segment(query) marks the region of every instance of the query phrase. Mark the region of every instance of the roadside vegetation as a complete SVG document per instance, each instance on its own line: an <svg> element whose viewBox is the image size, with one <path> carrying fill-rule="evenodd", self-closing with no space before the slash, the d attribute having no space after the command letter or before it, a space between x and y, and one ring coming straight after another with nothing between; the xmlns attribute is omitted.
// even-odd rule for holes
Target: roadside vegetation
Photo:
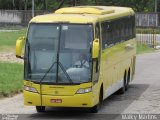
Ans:
<svg viewBox="0 0 160 120"><path fill-rule="evenodd" d="M11 96L22 91L23 81L23 64L19 63L14 63L4 62L0 61L0 97L4 97ZM0 32L0 53L3 52L15 52L15 47L16 41L20 36L24 36L26 33L26 28L18 27L1 27ZM17 30L15 31L9 31L11 30ZM2 57L1 59L3 59ZM6 30L8 31L5 31Z"/></svg>
<svg viewBox="0 0 160 120"><path fill-rule="evenodd" d="M35 5L35 10L46 10L52 11L56 9L62 7L71 6L80 5L78 6L87 5L92 5L115 6L125 6L133 8L136 12L153 12L154 10L155 1L153 0L36 0L34 1ZM32 8L32 0L0 0L0 9L18 10L31 10ZM157 7L159 11L159 3Z"/></svg>
<svg viewBox="0 0 160 120"><path fill-rule="evenodd" d="M0 62L0 97L4 97L5 95L5 97L13 95L22 91L23 77L23 64L11 63L4 62Z"/></svg>
<svg viewBox="0 0 160 120"><path fill-rule="evenodd" d="M137 28L136 31L137 34L160 34L160 30L157 28Z"/></svg>
<svg viewBox="0 0 160 120"><path fill-rule="evenodd" d="M15 49L16 40L21 36L24 36L25 35L27 30L25 29L27 28L25 28L15 31L5 31L4 29L2 30L1 28L0 33L0 52L7 51L8 52L16 50Z"/></svg>
<svg viewBox="0 0 160 120"><path fill-rule="evenodd" d="M0 30L20 30L26 28L24 26L18 25L1 25L0 28Z"/></svg>
<svg viewBox="0 0 160 120"><path fill-rule="evenodd" d="M154 52L155 50L156 49L152 48L145 44L137 44L137 48L136 51L137 49L137 54L141 54L145 53Z"/></svg>

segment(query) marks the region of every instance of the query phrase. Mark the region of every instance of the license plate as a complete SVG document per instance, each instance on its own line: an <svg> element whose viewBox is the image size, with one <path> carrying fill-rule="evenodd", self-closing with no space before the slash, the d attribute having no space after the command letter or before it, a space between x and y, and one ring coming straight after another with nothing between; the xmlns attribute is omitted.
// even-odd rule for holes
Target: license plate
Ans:
<svg viewBox="0 0 160 120"><path fill-rule="evenodd" d="M50 99L51 103L62 103L62 99L51 99L51 101Z"/></svg>

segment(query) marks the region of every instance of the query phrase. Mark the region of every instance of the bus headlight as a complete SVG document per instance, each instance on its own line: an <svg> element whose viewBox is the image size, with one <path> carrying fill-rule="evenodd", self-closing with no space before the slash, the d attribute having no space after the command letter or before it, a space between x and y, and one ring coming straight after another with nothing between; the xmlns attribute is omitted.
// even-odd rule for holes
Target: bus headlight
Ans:
<svg viewBox="0 0 160 120"><path fill-rule="evenodd" d="M28 86L24 86L24 90L32 92L37 93L37 90L35 88Z"/></svg>
<svg viewBox="0 0 160 120"><path fill-rule="evenodd" d="M87 93L92 91L92 87L88 87L90 88L81 88L75 93L80 94Z"/></svg>

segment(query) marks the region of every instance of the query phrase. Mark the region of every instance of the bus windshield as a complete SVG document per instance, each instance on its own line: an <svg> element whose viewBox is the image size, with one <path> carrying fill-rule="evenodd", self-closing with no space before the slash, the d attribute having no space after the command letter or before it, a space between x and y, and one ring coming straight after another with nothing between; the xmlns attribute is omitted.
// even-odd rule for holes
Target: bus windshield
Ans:
<svg viewBox="0 0 160 120"><path fill-rule="evenodd" d="M74 24L47 24L33 23L35 24L30 24L30 26L28 32L26 45L25 50L25 79L33 81L38 82L43 79L42 84L43 82L57 84L61 83L66 84L75 83L80 83L87 82L91 81L91 70L92 66L91 51L91 46L93 38L92 27L92 25Z"/></svg>

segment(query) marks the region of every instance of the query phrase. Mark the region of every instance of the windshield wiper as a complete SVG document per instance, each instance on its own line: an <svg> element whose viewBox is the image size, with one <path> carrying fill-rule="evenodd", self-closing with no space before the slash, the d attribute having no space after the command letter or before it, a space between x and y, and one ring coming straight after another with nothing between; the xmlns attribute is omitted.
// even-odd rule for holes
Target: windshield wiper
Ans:
<svg viewBox="0 0 160 120"><path fill-rule="evenodd" d="M57 62L53 62L52 64L44 75L41 79L40 82L40 91L41 103L41 107L42 105L42 82L46 76L50 71L55 64Z"/></svg>
<svg viewBox="0 0 160 120"><path fill-rule="evenodd" d="M61 64L63 63L58 62L54 62L47 71L41 79L40 81L40 85L44 79L50 71L55 64L57 63L59 67L60 65L60 67L66 76L70 83L73 83L72 79L70 77L66 71L63 65ZM58 69L58 68L57 67L57 69ZM58 74L58 73L57 72L57 74Z"/></svg>
<svg viewBox="0 0 160 120"><path fill-rule="evenodd" d="M58 64L66 76L70 83L73 83L72 79L70 77L66 71L64 67L61 62L58 62Z"/></svg>
<svg viewBox="0 0 160 120"><path fill-rule="evenodd" d="M58 62L53 62L52 64L47 71L43 76L40 81L40 85L44 79L53 67L55 64L56 63Z"/></svg>

